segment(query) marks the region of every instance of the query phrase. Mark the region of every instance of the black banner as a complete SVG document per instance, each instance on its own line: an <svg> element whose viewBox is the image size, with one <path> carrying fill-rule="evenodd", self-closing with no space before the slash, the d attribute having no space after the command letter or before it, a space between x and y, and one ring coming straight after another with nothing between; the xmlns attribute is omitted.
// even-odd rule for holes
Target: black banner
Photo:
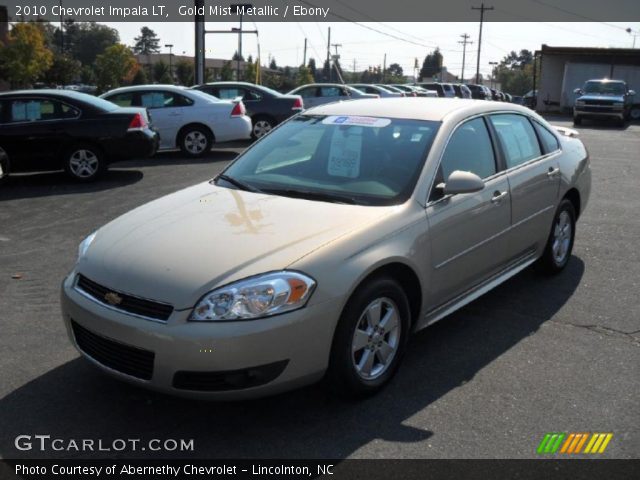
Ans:
<svg viewBox="0 0 640 480"><path fill-rule="evenodd" d="M247 479L251 478L304 479L312 478L386 480L391 479L414 480L428 480L471 479L486 480L515 479L521 480L560 479L571 479L626 480L637 477L637 473L640 469L640 460L615 460L583 459L549 460L543 459L517 460L281 460L97 460L4 460L0 462L0 479L74 480L79 479L152 479L156 480L181 479Z"/></svg>
<svg viewBox="0 0 640 480"><path fill-rule="evenodd" d="M358 0L254 0L236 8L233 1L209 0L159 0L152 2L141 0L19 0L11 2L0 0L0 4L6 4L11 21L30 20L41 18L49 20L72 19L80 21L115 22L123 21L142 22L188 22L200 14L208 22L236 21L241 13L244 19L257 22L321 22L409 22L478 21L479 15L478 9L483 3L487 9L485 21L498 22L546 21L567 22L614 21L634 22L640 20L640 10L637 0L515 0L488 0L473 2L466 0L429 1L404 0L384 1Z"/></svg>

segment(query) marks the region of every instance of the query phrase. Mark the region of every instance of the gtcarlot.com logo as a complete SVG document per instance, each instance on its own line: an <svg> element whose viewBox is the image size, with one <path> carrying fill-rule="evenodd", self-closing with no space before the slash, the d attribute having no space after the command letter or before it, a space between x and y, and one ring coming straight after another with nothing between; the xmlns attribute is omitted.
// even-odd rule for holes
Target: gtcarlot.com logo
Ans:
<svg viewBox="0 0 640 480"><path fill-rule="evenodd" d="M145 440L138 438L118 438L110 440L98 439L71 439L53 438L49 435L37 435L18 435L14 440L15 449L23 451L69 451L76 452L99 451L103 452L118 451L194 451L194 439L151 439Z"/></svg>
<svg viewBox="0 0 640 480"><path fill-rule="evenodd" d="M563 454L603 454L613 437L613 433L587 433L549 433L545 434L537 449L537 454L554 454L558 453Z"/></svg>

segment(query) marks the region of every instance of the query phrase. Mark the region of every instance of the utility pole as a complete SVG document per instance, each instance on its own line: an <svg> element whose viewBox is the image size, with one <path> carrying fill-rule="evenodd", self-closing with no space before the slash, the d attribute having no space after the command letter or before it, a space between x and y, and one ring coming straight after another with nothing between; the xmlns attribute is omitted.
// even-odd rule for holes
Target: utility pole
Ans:
<svg viewBox="0 0 640 480"><path fill-rule="evenodd" d="M382 81L383 85L385 83L386 71L386 63L387 55L386 53L384 54L383 63L382 77Z"/></svg>
<svg viewBox="0 0 640 480"><path fill-rule="evenodd" d="M473 42L467 40L471 37L469 35L465 33L465 34L459 36L464 39L462 41L458 41L458 43L463 45L463 54L462 65L461 78L461 82L464 83L464 76L466 57L466 48L467 44L473 44Z"/></svg>
<svg viewBox="0 0 640 480"><path fill-rule="evenodd" d="M331 81L332 75L331 64L330 59L331 51L330 53L331 41L331 27L328 27L328 31L327 50L327 55L326 60L329 72L329 76L328 80Z"/></svg>
<svg viewBox="0 0 640 480"><path fill-rule="evenodd" d="M305 38L304 41L303 59L303 61L302 65L306 67L307 46L307 38Z"/></svg>
<svg viewBox="0 0 640 480"><path fill-rule="evenodd" d="M165 48L169 48L169 75L171 79L171 82L173 85L174 81L172 63L172 56L173 58L172 52L173 44L164 44Z"/></svg>
<svg viewBox="0 0 640 480"><path fill-rule="evenodd" d="M204 0L194 0L194 5L196 9L196 13L194 17L195 27L195 53L194 66L195 74L194 79L196 84L202 84L205 80L205 17L203 13L204 11Z"/></svg>
<svg viewBox="0 0 640 480"><path fill-rule="evenodd" d="M472 10L480 10L480 23L478 45L477 61L476 76L476 83L479 83L479 79L480 71L479 73L480 65L481 46L482 40L482 33L484 18L484 12L494 10L493 6L489 7L485 7L483 2L480 7L471 7Z"/></svg>

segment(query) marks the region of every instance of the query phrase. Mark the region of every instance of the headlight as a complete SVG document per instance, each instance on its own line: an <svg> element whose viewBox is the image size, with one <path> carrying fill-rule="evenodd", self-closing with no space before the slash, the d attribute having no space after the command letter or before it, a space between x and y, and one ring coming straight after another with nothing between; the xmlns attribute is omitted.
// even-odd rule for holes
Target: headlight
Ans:
<svg viewBox="0 0 640 480"><path fill-rule="evenodd" d="M282 271L258 276L236 282L208 293L198 302L190 317L190 321L208 321L253 319L265 317L303 308L311 295L316 284L314 280L307 276L296 272Z"/></svg>
<svg viewBox="0 0 640 480"><path fill-rule="evenodd" d="M78 251L78 260L84 256L94 239L96 235L96 232L94 232L89 235L79 244Z"/></svg>

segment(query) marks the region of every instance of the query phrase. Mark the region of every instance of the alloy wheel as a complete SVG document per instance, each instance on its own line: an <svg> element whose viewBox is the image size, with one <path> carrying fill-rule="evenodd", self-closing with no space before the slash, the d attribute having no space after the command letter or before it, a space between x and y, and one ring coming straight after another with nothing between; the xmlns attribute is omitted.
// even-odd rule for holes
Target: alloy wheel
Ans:
<svg viewBox="0 0 640 480"><path fill-rule="evenodd" d="M569 213L565 210L563 210L558 217L554 226L552 249L554 261L558 265L562 265L565 261L571 244L572 232L572 225Z"/></svg>
<svg viewBox="0 0 640 480"><path fill-rule="evenodd" d="M200 154L206 149L208 144L208 140L205 134L196 130L194 130L187 133L184 138L184 145L186 150L190 153L196 155Z"/></svg>
<svg viewBox="0 0 640 480"><path fill-rule="evenodd" d="M88 178L93 176L98 172L99 166L99 160L96 154L90 150L84 149L75 150L70 156L69 161L69 167L73 175L79 178Z"/></svg>
<svg viewBox="0 0 640 480"><path fill-rule="evenodd" d="M256 138L260 138L270 132L273 128L270 122L266 120L259 120L254 123L253 128L253 133Z"/></svg>

